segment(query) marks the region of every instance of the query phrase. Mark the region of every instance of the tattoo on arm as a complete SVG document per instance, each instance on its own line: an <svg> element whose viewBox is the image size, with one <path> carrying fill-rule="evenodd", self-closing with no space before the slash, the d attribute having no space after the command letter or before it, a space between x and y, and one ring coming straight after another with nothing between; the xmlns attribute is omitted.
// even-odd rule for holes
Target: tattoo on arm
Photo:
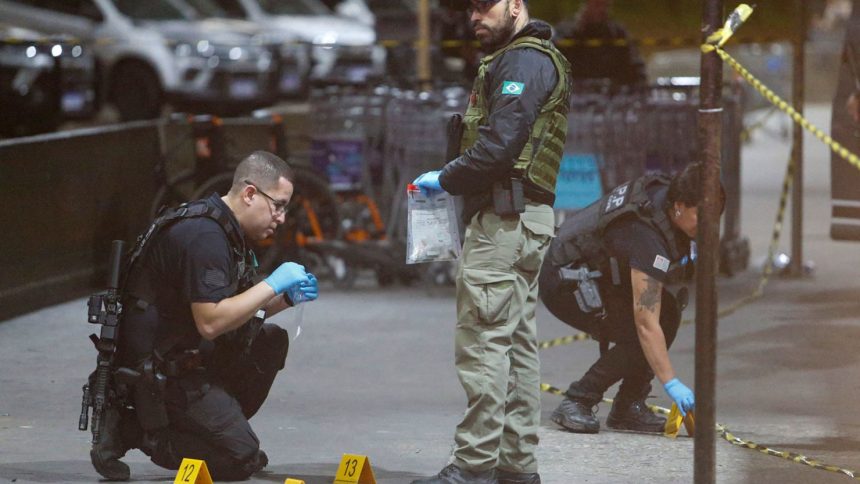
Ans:
<svg viewBox="0 0 860 484"><path fill-rule="evenodd" d="M661 302L661 284L653 278L645 276L646 287L642 291L639 296L639 309L644 309L650 312L654 312L656 310L656 306Z"/></svg>

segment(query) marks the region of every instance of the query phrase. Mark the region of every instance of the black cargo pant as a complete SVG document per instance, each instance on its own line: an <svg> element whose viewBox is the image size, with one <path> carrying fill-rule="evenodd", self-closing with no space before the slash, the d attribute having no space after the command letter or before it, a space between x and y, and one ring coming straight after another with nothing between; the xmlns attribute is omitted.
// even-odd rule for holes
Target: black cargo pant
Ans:
<svg viewBox="0 0 860 484"><path fill-rule="evenodd" d="M168 381L165 399L170 425L150 438L154 445L150 452L151 462L168 469L177 470L183 458L204 459L214 480L244 480L261 468L259 442L248 421L259 409L266 398L278 371L284 367L289 341L287 332L279 327L266 323L262 328L251 347L249 354L217 348L212 358L213 364L204 371L196 371Z"/></svg>
<svg viewBox="0 0 860 484"><path fill-rule="evenodd" d="M602 352L600 357L579 380L572 383L566 393L570 397L598 403L609 387L620 380L621 384L616 399L620 403L627 403L646 398L651 390L651 384L654 374L644 355L632 316L632 294L611 294L604 303L608 313L606 318L596 323L580 311L571 288L562 284L556 271L545 268L541 272L539 284L541 299L553 315L570 326L593 335L605 343L614 343L612 347ZM662 292L660 321L668 349L674 340L680 323L680 310L674 296L664 288Z"/></svg>

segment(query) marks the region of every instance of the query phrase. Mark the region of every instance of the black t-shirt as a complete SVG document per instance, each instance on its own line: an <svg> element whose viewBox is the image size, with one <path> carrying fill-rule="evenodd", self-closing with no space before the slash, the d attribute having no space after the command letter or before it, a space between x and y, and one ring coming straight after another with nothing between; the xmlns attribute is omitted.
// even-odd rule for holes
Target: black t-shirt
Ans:
<svg viewBox="0 0 860 484"><path fill-rule="evenodd" d="M620 286L613 286L609 274L605 274L601 281L610 315L609 319L616 324L623 324L628 321L633 321L633 307L631 269L636 269L665 285L668 281L670 264L675 261L670 260L670 252L666 241L655 228L635 217L615 221L608 227L604 235L609 252L619 263ZM676 232L675 237L678 242L688 240L685 235Z"/></svg>
<svg viewBox="0 0 860 484"><path fill-rule="evenodd" d="M150 243L150 247L138 264L138 271L148 271L152 301L148 300L157 312L157 321L151 311L146 318L142 313L136 313L134 308L127 308L123 326L127 347L136 358L148 355L152 348L170 335L180 332L188 335L175 349L195 349L200 341L191 310L191 302L217 302L236 294L238 290L238 256L234 254L226 233L217 221L205 216L180 220L163 229ZM229 215L230 222L241 235L241 230L231 211L218 196L213 196L208 199Z"/></svg>
<svg viewBox="0 0 860 484"><path fill-rule="evenodd" d="M668 278L668 272L671 261L669 249L665 240L653 227L635 217L631 217L627 220L621 220L610 225L607 229L604 236L605 242L611 254L619 260L622 277L630 286L629 269L636 269L665 284Z"/></svg>

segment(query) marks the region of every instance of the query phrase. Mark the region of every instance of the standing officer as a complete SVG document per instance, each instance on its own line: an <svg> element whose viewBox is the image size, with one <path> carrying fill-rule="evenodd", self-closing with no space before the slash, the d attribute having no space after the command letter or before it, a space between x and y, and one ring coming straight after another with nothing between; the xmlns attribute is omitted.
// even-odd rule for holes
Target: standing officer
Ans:
<svg viewBox="0 0 860 484"><path fill-rule="evenodd" d="M535 321L537 278L543 257L554 232L554 189L567 130L570 67L550 41L551 29L547 23L530 20L525 0L471 0L467 8L475 35L489 55L482 59L463 121L460 155L439 171L424 173L414 183L426 191L441 190L464 197L463 220L467 225L462 258L456 278L458 320L455 336L455 366L469 402L463 420L456 428L453 460L435 477L415 482L426 483L497 482L508 483L540 483L535 455L540 414L539 366Z"/></svg>
<svg viewBox="0 0 860 484"><path fill-rule="evenodd" d="M616 429L658 433L663 431L665 419L650 412L645 404L655 374L683 413L694 408L694 394L676 376L668 355L668 349L675 337L680 321L680 314L686 304L686 289L681 290L680 304L664 287L672 272L683 267L695 257L693 240L697 231L697 204L701 188L701 164L690 165L672 179L661 175L648 175L622 185L565 221L550 248L540 275L540 296L549 310L565 323L594 335L601 343L601 356L581 378L570 385L565 398L551 416L552 421L573 432L594 433L599 432L599 423L592 410L607 389L621 379L621 385L607 419L607 426ZM609 341L616 344L609 350Z"/></svg>
<svg viewBox="0 0 860 484"><path fill-rule="evenodd" d="M256 260L247 244L270 237L285 220L286 209L293 192L293 173L285 162L271 153L255 151L237 166L230 191L172 209L160 216L140 239L131 256L123 289L123 315L119 325L118 364L127 375L133 371L143 375L131 384L127 405L116 405L105 413L105 430L90 454L95 469L107 479L128 480L129 467L119 460L129 449L140 448L155 464L177 470L183 457L205 460L214 480L245 479L269 462L248 422L262 405L278 371L283 368L288 348L287 331L261 320L288 307L318 297L316 279L297 263L284 263L263 281L254 285Z"/></svg>

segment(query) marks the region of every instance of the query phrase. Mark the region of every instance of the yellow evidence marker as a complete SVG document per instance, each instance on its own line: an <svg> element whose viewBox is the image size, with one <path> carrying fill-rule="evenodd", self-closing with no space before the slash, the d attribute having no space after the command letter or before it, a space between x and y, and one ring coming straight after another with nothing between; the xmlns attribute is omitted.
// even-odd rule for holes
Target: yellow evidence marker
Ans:
<svg viewBox="0 0 860 484"><path fill-rule="evenodd" d="M368 457L361 455L347 454L343 454L343 456L335 477L334 484L342 484L346 483L359 484L377 484Z"/></svg>
<svg viewBox="0 0 860 484"><path fill-rule="evenodd" d="M205 462L206 461L187 458L183 458L173 484L184 484L188 483L203 484L213 484L213 482Z"/></svg>
<svg viewBox="0 0 860 484"><path fill-rule="evenodd" d="M286 480L285 478L284 484L305 484L305 481L303 480L288 478Z"/></svg>
<svg viewBox="0 0 860 484"><path fill-rule="evenodd" d="M682 421L688 436L694 436L695 426L693 411L687 412L686 417L680 412L676 404L673 403L664 428L664 435L668 437L675 438L679 433Z"/></svg>

